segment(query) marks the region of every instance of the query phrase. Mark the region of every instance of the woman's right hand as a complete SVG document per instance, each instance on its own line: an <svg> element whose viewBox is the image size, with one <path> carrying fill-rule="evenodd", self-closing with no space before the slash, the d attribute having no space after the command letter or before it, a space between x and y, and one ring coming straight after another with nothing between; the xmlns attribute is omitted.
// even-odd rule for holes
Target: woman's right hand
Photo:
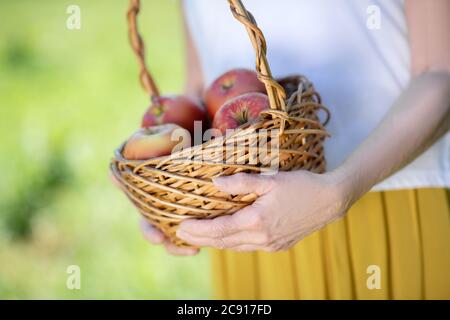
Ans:
<svg viewBox="0 0 450 320"><path fill-rule="evenodd" d="M140 228L145 240L154 245L163 245L168 253L175 256L189 256L196 255L199 251L199 249L184 247L178 247L171 243L168 238L166 238L162 232L158 230L147 221L143 217L140 222Z"/></svg>

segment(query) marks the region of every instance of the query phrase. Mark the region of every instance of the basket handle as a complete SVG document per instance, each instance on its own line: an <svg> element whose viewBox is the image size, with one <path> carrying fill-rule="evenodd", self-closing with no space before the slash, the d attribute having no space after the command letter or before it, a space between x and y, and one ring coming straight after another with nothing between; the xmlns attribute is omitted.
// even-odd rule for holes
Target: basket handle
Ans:
<svg viewBox="0 0 450 320"><path fill-rule="evenodd" d="M137 58L140 70L139 77L141 85L144 89L149 94L152 101L155 101L155 98L159 97L159 90L149 71L145 62L145 47L142 38L139 33L137 25L137 16L140 10L140 0L130 0L127 15L128 22L129 40L132 48Z"/></svg>
<svg viewBox="0 0 450 320"><path fill-rule="evenodd" d="M247 31L256 54L256 72L257 70L259 80L264 83L270 102L270 108L274 110L286 111L286 107L285 102L286 96L284 88L273 79L266 55L267 51L267 47L265 38L261 30L258 26L252 14L248 11L246 9L241 0L229 0L230 8L234 17L246 27Z"/></svg>
<svg viewBox="0 0 450 320"><path fill-rule="evenodd" d="M254 18L250 12L246 10L241 0L228 0L234 17L243 24L246 28L253 46L256 53L256 70L260 81L264 83L269 99L271 109L286 111L285 101L286 95L282 86L273 79L266 55L267 49L265 38L262 32L258 27ZM136 56L140 70L139 77L141 85L150 96L153 101L160 95L159 90L148 69L145 60L145 47L137 26L137 16L140 10L140 0L129 0L129 6L127 14L129 35L130 44Z"/></svg>

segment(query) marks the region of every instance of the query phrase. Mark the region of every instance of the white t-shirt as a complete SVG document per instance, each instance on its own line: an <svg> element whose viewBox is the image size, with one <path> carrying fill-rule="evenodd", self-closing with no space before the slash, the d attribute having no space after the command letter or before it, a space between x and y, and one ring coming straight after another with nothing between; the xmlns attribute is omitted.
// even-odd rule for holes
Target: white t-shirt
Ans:
<svg viewBox="0 0 450 320"><path fill-rule="evenodd" d="M275 77L297 74L304 74L313 82L325 105L331 110L332 117L327 129L333 136L326 141L325 148L328 170L333 169L345 160L349 155L374 129L410 81L410 54L403 0L244 0L247 9L252 12L259 26L265 34L268 46L268 60ZM184 0L185 14L194 42L199 53L206 86L223 73L233 68L242 67L254 69L255 55L244 26L233 18L227 0ZM450 132L408 166L373 188L379 190L424 187L450 187Z"/></svg>

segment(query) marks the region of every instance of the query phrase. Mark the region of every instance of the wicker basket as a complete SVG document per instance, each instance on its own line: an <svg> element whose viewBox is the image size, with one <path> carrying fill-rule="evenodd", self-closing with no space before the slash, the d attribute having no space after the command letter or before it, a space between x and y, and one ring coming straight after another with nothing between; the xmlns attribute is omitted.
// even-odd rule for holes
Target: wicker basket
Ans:
<svg viewBox="0 0 450 320"><path fill-rule="evenodd" d="M122 155L123 144L116 152L110 166L112 172L124 192L145 218L164 233L176 245L187 245L176 237L176 230L181 221L192 218L205 219L231 214L252 203L256 198L255 194L241 195L231 195L218 191L212 183L212 178L241 172L254 173L271 173L278 170L285 171L304 169L319 173L325 170L323 142L327 134L318 115L319 111L325 111L327 121L329 117L328 111L321 103L320 97L310 82L304 77L290 77L285 79L290 85L294 84L299 89L286 100L284 88L273 79L266 58L266 42L252 15L246 10L240 0L229 0L231 11L236 19L245 25L256 53L256 70L261 81L265 84L270 102L270 110L262 113L259 121L241 127L233 133L167 156L141 161L132 161L124 159ZM139 0L131 0L129 15L131 41L141 65L141 82L150 94L158 94L143 61L143 45L136 28L136 15L139 10ZM265 150L265 156L261 157L260 150Z"/></svg>

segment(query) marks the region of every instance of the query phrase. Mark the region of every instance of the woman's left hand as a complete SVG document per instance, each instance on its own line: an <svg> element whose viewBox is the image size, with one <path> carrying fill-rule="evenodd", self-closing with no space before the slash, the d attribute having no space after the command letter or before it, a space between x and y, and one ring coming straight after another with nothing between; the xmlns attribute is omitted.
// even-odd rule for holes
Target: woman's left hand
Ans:
<svg viewBox="0 0 450 320"><path fill-rule="evenodd" d="M208 220L187 220L182 223L177 233L178 237L193 245L220 248L227 248L239 251L247 251L262 250L271 252L288 249L311 233L322 228L329 223L343 216L347 209L350 201L347 201L341 185L341 180L334 173L316 174L305 171L281 172L271 176L241 173L227 177L221 177L214 180L214 184L222 191L232 194L242 194L255 193L260 197L252 204L231 215Z"/></svg>

